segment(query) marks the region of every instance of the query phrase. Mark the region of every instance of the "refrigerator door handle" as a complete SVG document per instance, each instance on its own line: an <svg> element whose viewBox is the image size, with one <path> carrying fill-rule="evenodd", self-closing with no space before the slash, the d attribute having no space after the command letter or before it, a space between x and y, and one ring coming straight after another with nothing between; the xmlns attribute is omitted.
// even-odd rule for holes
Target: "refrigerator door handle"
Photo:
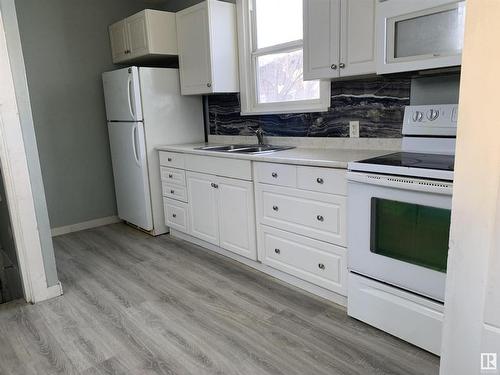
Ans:
<svg viewBox="0 0 500 375"><path fill-rule="evenodd" d="M138 154L137 141L137 134L138 126L136 123L132 128L132 144L134 155L135 160L137 165L140 167L142 167L140 159L140 155Z"/></svg>
<svg viewBox="0 0 500 375"><path fill-rule="evenodd" d="M135 114L133 109L132 100L133 102L132 95L132 83L133 85L132 75L129 75L127 85L128 102L130 114L131 114L133 120L134 119L135 121Z"/></svg>

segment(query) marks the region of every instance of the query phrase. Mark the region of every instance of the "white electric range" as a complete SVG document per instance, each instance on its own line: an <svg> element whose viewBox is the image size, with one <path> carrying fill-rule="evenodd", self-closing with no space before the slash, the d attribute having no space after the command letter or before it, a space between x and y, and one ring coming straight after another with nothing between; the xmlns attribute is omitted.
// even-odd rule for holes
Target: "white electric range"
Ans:
<svg viewBox="0 0 500 375"><path fill-rule="evenodd" d="M349 164L348 181L348 263L350 274L349 279L348 314L415 344L436 354L440 353L441 331L449 236L457 114L457 105L435 105L431 106L409 106L405 108L402 151Z"/></svg>

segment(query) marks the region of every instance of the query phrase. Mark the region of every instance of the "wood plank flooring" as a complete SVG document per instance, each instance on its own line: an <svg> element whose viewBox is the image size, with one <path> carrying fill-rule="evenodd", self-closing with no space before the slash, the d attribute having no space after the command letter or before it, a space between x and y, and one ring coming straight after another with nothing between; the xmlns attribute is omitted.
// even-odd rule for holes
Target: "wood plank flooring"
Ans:
<svg viewBox="0 0 500 375"><path fill-rule="evenodd" d="M221 256L207 252L196 246L165 236L154 238L121 224L117 224L54 238L59 276L65 292L64 296L32 306L19 302L0 305L0 374L274 374L278 375L393 374L438 374L439 358L349 317L344 308L315 297Z"/></svg>

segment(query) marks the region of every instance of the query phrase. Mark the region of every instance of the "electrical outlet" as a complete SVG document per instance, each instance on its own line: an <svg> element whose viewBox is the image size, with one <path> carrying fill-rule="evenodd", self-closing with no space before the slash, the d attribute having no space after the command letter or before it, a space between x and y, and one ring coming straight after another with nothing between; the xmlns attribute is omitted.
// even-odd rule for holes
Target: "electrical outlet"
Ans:
<svg viewBox="0 0 500 375"><path fill-rule="evenodd" d="M350 121L349 123L350 137L353 138L359 138L359 121Z"/></svg>

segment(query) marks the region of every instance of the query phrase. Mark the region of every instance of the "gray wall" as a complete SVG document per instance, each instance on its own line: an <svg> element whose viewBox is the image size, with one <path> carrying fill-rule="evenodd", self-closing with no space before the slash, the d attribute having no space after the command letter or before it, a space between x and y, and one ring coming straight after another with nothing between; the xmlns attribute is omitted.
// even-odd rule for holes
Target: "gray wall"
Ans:
<svg viewBox="0 0 500 375"><path fill-rule="evenodd" d="M161 2L146 3L138 0L82 0L78 1L56 0L16 0L19 26L26 69L36 135L51 227L63 226L116 214L116 207L101 79L101 72L115 68L111 61L108 31L108 25L146 7L159 6Z"/></svg>

